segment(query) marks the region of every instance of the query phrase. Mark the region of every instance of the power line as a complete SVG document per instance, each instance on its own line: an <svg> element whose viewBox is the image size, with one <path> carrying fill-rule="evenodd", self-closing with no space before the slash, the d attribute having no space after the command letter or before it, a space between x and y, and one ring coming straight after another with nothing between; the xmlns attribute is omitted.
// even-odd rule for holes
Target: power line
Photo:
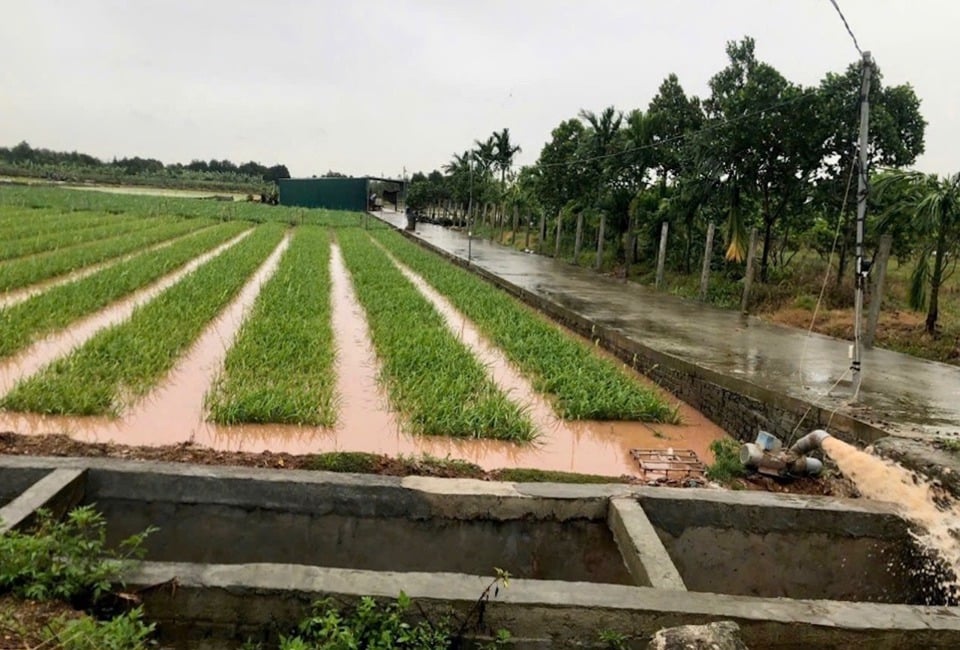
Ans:
<svg viewBox="0 0 960 650"><path fill-rule="evenodd" d="M858 53L862 56L863 52L858 43L857 39L852 30L837 1L838 0L830 0L831 4L833 5L840 17L848 33L849 34Z"/></svg>

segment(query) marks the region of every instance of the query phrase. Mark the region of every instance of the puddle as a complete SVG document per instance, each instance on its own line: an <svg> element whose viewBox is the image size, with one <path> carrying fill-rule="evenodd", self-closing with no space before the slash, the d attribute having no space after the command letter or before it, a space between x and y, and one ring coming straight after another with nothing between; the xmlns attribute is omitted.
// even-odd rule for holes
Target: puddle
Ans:
<svg viewBox="0 0 960 650"><path fill-rule="evenodd" d="M42 339L0 365L0 395L8 393L18 381L34 374L59 357L64 356L90 339L100 330L128 319L136 307L146 303L163 291L177 283L181 278L239 241L252 231L248 230L225 243L199 256L176 271L87 318L63 330Z"/></svg>

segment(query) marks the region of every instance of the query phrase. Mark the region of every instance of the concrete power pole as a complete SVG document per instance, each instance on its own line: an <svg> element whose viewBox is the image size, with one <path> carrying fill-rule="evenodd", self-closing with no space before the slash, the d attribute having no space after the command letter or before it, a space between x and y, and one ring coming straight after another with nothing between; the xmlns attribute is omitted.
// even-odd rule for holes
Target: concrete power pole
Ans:
<svg viewBox="0 0 960 650"><path fill-rule="evenodd" d="M866 280L869 273L869 262L864 259L863 242L868 193L869 96L871 84L872 64L870 52L863 52L863 71L861 91L858 174L858 195L856 228L855 305L854 340L851 365L853 389L853 400L858 397L862 381L862 341L861 343L863 302Z"/></svg>

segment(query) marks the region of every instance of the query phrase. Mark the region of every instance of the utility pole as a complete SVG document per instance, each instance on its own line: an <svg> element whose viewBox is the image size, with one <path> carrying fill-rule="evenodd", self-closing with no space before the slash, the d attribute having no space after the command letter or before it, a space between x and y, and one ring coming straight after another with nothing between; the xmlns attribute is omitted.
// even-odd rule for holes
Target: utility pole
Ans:
<svg viewBox="0 0 960 650"><path fill-rule="evenodd" d="M473 207L473 154L471 153L468 160L469 178L469 194L467 214L468 257L468 264L470 264L472 260L472 230L474 221L472 217Z"/></svg>
<svg viewBox="0 0 960 650"><path fill-rule="evenodd" d="M869 262L864 259L863 242L868 193L868 156L869 134L869 93L871 85L872 62L870 52L863 52L863 71L861 91L859 142L857 213L856 227L855 306L854 337L851 366L853 389L853 399L857 399L862 381L862 345L861 340L862 328L861 324L862 318L864 290L869 272Z"/></svg>

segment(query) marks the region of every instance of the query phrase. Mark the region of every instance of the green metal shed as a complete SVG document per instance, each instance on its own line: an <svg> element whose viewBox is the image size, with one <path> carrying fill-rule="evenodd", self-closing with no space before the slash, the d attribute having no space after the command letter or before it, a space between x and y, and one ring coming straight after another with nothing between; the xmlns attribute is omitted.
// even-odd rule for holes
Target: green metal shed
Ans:
<svg viewBox="0 0 960 650"><path fill-rule="evenodd" d="M366 212L370 206L368 202L371 194L376 193L379 198L387 200L397 206L404 195L404 181L400 180L366 176L349 178L345 177L335 177L284 179L279 180L279 201L281 205Z"/></svg>
<svg viewBox="0 0 960 650"><path fill-rule="evenodd" d="M327 178L279 179L279 201L280 205L355 211L364 212L367 208L369 178L336 178Z"/></svg>

